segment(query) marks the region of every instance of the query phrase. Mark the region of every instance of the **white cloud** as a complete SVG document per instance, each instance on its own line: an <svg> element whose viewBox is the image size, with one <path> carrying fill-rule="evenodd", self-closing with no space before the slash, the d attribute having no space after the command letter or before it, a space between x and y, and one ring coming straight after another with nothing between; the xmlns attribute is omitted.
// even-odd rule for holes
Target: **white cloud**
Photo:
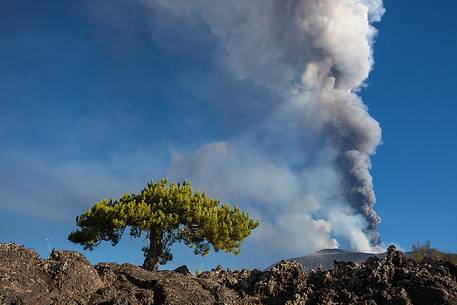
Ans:
<svg viewBox="0 0 457 305"><path fill-rule="evenodd" d="M163 174L163 168L167 162L160 162L157 155L149 151L137 151L127 155L117 155L109 157L102 161L97 161L64 159L42 154L32 153L26 155L17 151L4 151L0 156L0 165L2 169L2 175L0 175L0 190L2 197L0 204L0 210L16 211L37 217L58 220L71 220L95 202L103 198L119 197L126 192L138 192L152 178L158 178L162 176L151 177L152 173L156 175Z"/></svg>

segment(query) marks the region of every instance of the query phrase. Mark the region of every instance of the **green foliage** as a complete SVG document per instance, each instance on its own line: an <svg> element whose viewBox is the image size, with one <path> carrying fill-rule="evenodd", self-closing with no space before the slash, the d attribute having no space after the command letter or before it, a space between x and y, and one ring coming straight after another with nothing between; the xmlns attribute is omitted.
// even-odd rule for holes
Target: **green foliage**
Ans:
<svg viewBox="0 0 457 305"><path fill-rule="evenodd" d="M431 241L427 241L423 244L417 242L412 245L412 252L410 256L412 259L418 262L422 261L423 258L428 257L433 257L440 260L450 262L457 265L457 254L453 253L447 253L431 247Z"/></svg>
<svg viewBox="0 0 457 305"><path fill-rule="evenodd" d="M128 226L132 237L140 237L145 234L151 241L150 246L142 248L146 256L158 256L162 265L171 259L170 247L174 242L181 241L194 249L195 254L207 255L212 248L216 251L222 250L239 254L241 242L258 226L258 221L251 219L248 214L236 207L232 208L227 204L221 205L220 201L208 197L204 192L194 192L189 182L179 183L170 183L165 179L158 182L151 181L139 194L127 194L117 200L111 200L104 199L97 203L83 214L76 218L77 225L80 229L71 233L68 237L70 241L81 244L87 249L92 250L102 241L110 241L114 247L119 241Z"/></svg>

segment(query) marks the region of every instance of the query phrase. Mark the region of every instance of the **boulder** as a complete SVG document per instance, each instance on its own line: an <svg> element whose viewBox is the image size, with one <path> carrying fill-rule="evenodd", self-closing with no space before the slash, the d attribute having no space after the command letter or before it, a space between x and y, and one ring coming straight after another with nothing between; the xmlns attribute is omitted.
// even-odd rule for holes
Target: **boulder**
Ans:
<svg viewBox="0 0 457 305"><path fill-rule="evenodd" d="M185 265L183 265L179 267L175 269L174 268L174 272L175 272L185 275L191 275L191 273L187 266Z"/></svg>
<svg viewBox="0 0 457 305"><path fill-rule="evenodd" d="M0 244L0 304L38 304L51 304L51 292L54 288L52 282L43 266L38 254L33 250L24 248L23 246L14 244Z"/></svg>
<svg viewBox="0 0 457 305"><path fill-rule="evenodd" d="M48 260L44 261L42 265L47 274L51 280L53 289L51 293L54 304L86 304L93 293L104 286L96 270L83 255L77 252L53 250Z"/></svg>

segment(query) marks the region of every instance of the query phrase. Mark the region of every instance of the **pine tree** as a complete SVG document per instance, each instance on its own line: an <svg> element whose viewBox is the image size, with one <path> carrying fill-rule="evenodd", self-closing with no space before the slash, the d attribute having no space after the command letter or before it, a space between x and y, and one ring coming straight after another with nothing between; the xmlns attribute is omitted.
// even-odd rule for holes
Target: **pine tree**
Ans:
<svg viewBox="0 0 457 305"><path fill-rule="evenodd" d="M227 204L222 205L219 200L210 198L203 192L194 192L189 182L177 183L170 183L165 179L157 182L152 181L138 194L127 194L117 200L101 200L83 214L76 218L77 225L80 229L73 232L68 236L69 240L83 245L85 249L92 250L103 241L110 241L114 247L120 240L126 228L130 228L130 235L137 238L145 235L149 240L149 246L143 248L145 258L143 267L148 270L157 270L158 266L172 259L170 248L173 243L181 241L193 248L195 254L207 255L211 249L239 254L241 242L258 226L258 221L251 219L247 213Z"/></svg>

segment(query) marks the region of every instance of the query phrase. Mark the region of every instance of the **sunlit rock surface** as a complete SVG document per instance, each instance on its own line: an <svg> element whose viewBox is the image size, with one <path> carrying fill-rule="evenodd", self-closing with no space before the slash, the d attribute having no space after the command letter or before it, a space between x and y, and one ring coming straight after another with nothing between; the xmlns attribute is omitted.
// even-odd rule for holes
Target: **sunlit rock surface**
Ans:
<svg viewBox="0 0 457 305"><path fill-rule="evenodd" d="M364 263L346 262L335 262L333 270L321 269L305 272L298 262L282 262L267 271L253 270L229 271L218 268L195 276L189 273L185 267L180 267L179 272L173 271L150 272L130 264L102 263L92 266L81 253L66 251L53 251L48 260L40 259L35 251L13 244L0 244L0 305L25 304L106 304L118 305L137 304L177 304L308 304L364 304L368 305L385 304L411 304L436 305L457 304L457 265L427 258L418 264L393 247L389 248L384 258L370 257Z"/></svg>

